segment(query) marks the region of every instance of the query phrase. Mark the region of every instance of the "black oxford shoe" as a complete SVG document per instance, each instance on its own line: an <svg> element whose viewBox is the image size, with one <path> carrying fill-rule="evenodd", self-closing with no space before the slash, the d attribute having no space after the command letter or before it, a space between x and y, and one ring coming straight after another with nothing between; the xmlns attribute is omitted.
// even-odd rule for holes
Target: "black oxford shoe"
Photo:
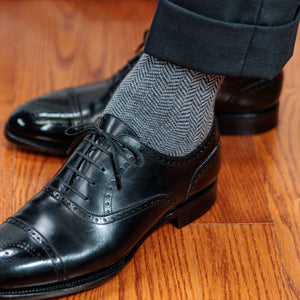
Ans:
<svg viewBox="0 0 300 300"><path fill-rule="evenodd" d="M144 240L156 229L169 222L178 228L185 226L206 212L212 205L216 197L216 186L220 163L219 135L215 124L205 141L191 154L178 158L163 155L140 143L134 132L119 120L106 114L99 124L82 125L77 128L70 128L67 132L78 131L85 137L52 181L22 209L0 227L0 299L42 299L63 296L92 288L101 284L116 274L128 263Z"/></svg>
<svg viewBox="0 0 300 300"><path fill-rule="evenodd" d="M11 115L5 127L5 134L8 140L27 150L39 151L57 155L65 155L73 139L64 134L67 128L74 125L96 120L102 113L117 87L122 80L138 61L141 53L135 57L119 72L107 80L54 92L34 99L17 108ZM278 110L279 96L282 88L283 74L281 73L272 80L227 77L224 81L217 96L215 109L221 133L226 134L251 134L266 131L276 126L278 118Z"/></svg>
<svg viewBox="0 0 300 300"><path fill-rule="evenodd" d="M226 77L221 86L215 102L215 109L221 133L233 135L255 134L267 131L275 127L278 121L278 115L279 97L281 92L283 80L283 71L274 78L270 80L248 78Z"/></svg>
<svg viewBox="0 0 300 300"><path fill-rule="evenodd" d="M64 156L75 138L65 135L66 129L72 126L80 124L94 122L103 112L117 87L123 79L134 66L142 53L140 53L131 60L116 74L109 79L94 83L81 86L73 87L53 92L36 98L18 107L11 115L5 127L5 135L8 140L26 150L35 151L57 155Z"/></svg>

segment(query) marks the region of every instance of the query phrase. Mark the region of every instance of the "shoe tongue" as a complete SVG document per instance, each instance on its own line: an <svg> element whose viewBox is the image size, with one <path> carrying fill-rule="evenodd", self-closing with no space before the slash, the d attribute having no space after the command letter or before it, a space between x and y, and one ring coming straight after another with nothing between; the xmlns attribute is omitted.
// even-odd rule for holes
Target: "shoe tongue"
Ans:
<svg viewBox="0 0 300 300"><path fill-rule="evenodd" d="M129 135L133 137L137 138L137 136L135 132L122 121L119 119L111 115L107 114L100 119L100 127L106 132L111 134L112 135L116 136L125 135Z"/></svg>

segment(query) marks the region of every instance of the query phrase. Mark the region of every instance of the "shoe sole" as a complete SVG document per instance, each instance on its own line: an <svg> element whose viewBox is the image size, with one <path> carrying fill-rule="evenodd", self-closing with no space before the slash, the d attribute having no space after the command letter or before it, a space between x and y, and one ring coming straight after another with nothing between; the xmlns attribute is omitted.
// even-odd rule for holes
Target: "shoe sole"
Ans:
<svg viewBox="0 0 300 300"><path fill-rule="evenodd" d="M217 178L211 185L194 195L186 201L182 203L159 220L126 255L113 265L98 272L53 284L6 290L0 290L0 299L23 299L21 300L28 299L32 300L53 298L60 297L88 290L96 287L104 283L119 273L122 268L130 261L138 249L150 234L165 224L170 223L179 229L187 225L197 219L208 211L213 205L216 199Z"/></svg>
<svg viewBox="0 0 300 300"><path fill-rule="evenodd" d="M277 104L267 110L254 113L247 113L239 114L237 113L233 114L231 113L217 114L217 118L219 126L220 133L224 135L244 135L255 134L265 132L275 127L278 123L278 119L279 101Z"/></svg>

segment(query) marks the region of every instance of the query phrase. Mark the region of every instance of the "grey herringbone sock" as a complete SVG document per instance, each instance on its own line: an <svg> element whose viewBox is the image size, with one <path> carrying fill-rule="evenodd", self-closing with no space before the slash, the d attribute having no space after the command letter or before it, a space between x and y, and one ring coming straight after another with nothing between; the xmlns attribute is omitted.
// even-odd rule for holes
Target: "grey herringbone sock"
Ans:
<svg viewBox="0 0 300 300"><path fill-rule="evenodd" d="M187 154L194 150L207 136L212 125L214 113L214 103L216 92L224 76L216 75L208 75L172 64L158 59L144 53L132 71L127 75L116 91L112 99L105 110L105 113L113 115L121 119L135 131L142 142L162 153L173 156L182 156Z"/></svg>

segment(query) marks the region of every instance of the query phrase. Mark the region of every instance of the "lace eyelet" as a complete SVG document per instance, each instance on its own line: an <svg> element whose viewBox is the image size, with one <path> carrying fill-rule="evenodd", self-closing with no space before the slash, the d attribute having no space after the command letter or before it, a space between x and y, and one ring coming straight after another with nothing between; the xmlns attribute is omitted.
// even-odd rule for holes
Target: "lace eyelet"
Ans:
<svg viewBox="0 0 300 300"><path fill-rule="evenodd" d="M102 167L101 170L103 172L107 171L106 170L106 169Z"/></svg>
<svg viewBox="0 0 300 300"><path fill-rule="evenodd" d="M93 185L91 186L96 186L97 184L95 181L91 183Z"/></svg>

